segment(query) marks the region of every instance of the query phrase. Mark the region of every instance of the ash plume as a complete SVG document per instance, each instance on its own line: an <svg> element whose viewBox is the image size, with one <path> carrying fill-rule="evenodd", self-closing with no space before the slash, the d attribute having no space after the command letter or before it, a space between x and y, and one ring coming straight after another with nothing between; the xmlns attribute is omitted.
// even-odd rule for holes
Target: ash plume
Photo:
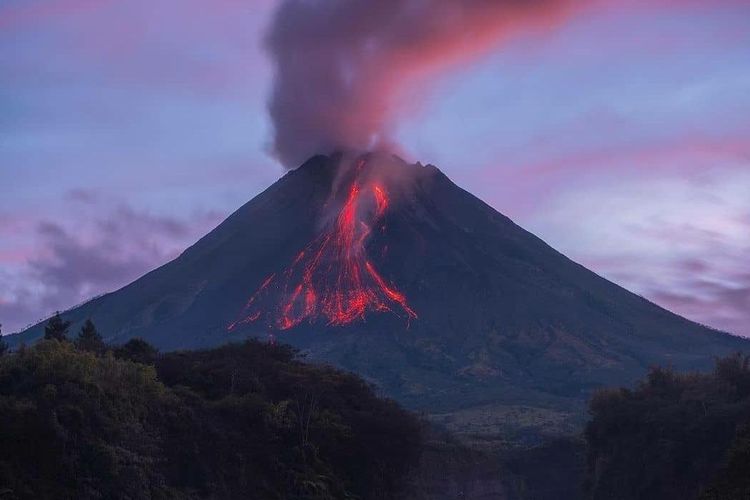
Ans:
<svg viewBox="0 0 750 500"><path fill-rule="evenodd" d="M400 111L397 98L401 90L418 79L432 75L454 64L472 60L498 45L508 35L523 29L544 29L555 25L583 0L283 0L276 13L267 40L267 47L275 65L275 80L269 108L275 132L273 152L286 167L293 168L313 154L342 150L394 149L389 132Z"/></svg>

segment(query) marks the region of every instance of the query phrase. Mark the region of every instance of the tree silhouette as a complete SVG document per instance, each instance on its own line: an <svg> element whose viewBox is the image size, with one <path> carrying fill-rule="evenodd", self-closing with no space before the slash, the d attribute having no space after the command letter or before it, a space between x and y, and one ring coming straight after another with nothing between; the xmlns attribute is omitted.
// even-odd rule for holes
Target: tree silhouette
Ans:
<svg viewBox="0 0 750 500"><path fill-rule="evenodd" d="M138 363L147 364L154 364L158 354L158 350L141 338L133 338L124 344L115 348L113 352L114 356L121 359L127 359Z"/></svg>
<svg viewBox="0 0 750 500"><path fill-rule="evenodd" d="M106 348L102 338L91 319L87 319L74 342L76 347L81 350L96 353L103 353Z"/></svg>
<svg viewBox="0 0 750 500"><path fill-rule="evenodd" d="M367 382L352 374L298 360L291 347L251 341L210 350L170 352L160 356L142 340L134 340L114 350L114 356L92 356L75 348L71 342L42 341L26 349L26 354L3 357L0 369L0 499L21 498L263 498L321 500L344 499L376 500L405 498L411 483L410 471L419 463L422 445L421 422L391 401L379 399ZM117 357L117 353L132 355L148 354L154 361L150 366Z"/></svg>
<svg viewBox="0 0 750 500"><path fill-rule="evenodd" d="M2 336L2 324L0 324L0 356L2 356L8 352L10 348L9 347L9 346Z"/></svg>
<svg viewBox="0 0 750 500"><path fill-rule="evenodd" d="M70 321L64 321L61 317L59 312L56 312L54 316L50 318L45 327L44 339L48 340L52 339L60 341L67 341L68 328L72 325Z"/></svg>
<svg viewBox="0 0 750 500"><path fill-rule="evenodd" d="M589 404L591 418L585 430L588 451L587 498L595 499L628 498L657 498L661 500L700 498L705 500L750 499L750 483L747 472L750 468L750 429L744 430L750 421L750 361L747 356L737 353L717 360L713 373L679 373L670 368L654 367L643 380L632 388L605 389L595 393Z"/></svg>

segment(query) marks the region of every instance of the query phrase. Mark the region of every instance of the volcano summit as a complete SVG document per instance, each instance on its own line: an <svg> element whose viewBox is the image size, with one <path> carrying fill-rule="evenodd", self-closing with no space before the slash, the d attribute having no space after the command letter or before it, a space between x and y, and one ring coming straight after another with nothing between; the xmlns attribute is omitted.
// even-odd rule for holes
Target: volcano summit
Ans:
<svg viewBox="0 0 750 500"><path fill-rule="evenodd" d="M220 225L174 260L123 288L64 313L77 326L90 317L113 343L140 336L163 350L208 347L249 337L274 338L301 348L312 359L323 360L361 374L408 407L445 415L480 408L533 408L579 414L589 393L599 386L627 384L642 376L650 364L669 364L680 369L710 368L715 356L748 347L747 341L692 323L612 283L572 261L450 181L435 166L409 165L398 158L384 155L313 157L235 212ZM10 342L31 341L43 335L41 323L12 338Z"/></svg>

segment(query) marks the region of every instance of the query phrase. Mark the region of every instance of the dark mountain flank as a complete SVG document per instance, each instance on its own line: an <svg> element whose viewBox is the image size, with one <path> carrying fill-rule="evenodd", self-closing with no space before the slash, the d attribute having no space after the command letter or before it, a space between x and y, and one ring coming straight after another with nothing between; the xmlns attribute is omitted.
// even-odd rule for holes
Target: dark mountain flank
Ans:
<svg viewBox="0 0 750 500"><path fill-rule="evenodd" d="M408 165L396 157L368 155L357 157L315 156L232 214L228 219L173 261L153 271L128 286L62 314L76 329L89 317L112 343L140 336L163 350L209 347L248 337L272 338L301 348L312 359L326 361L365 376L408 407L426 410L453 430L462 431L462 421L483 422L491 429L502 428L505 420L556 423L564 430L567 415L578 412L591 391L599 386L629 384L655 363L691 370L712 367L714 357L748 347L746 341L690 322L610 282L569 259L453 183L434 166ZM43 334L42 324L13 337L13 343L34 341Z"/></svg>

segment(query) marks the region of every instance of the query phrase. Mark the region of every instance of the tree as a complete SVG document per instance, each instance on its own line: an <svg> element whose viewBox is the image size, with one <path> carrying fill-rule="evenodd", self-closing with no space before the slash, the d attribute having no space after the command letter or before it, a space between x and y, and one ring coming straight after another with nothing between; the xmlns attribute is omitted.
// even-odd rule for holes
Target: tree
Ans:
<svg viewBox="0 0 750 500"><path fill-rule="evenodd" d="M60 341L67 341L67 335L71 322L62 319L59 312L56 312L54 316L50 318L45 327L45 332L44 336L45 340L50 340L52 339Z"/></svg>
<svg viewBox="0 0 750 500"><path fill-rule="evenodd" d="M263 498L321 500L344 499L377 500L407 498L412 468L418 465L422 446L420 421L390 401L377 398L371 386L356 376L324 366L306 364L291 356L293 349L254 341L209 350L172 352L157 357L152 367L111 356L94 356L74 348L72 342L43 341L29 347L24 355L7 356L0 364L0 499L67 498ZM125 345L131 354L156 351L142 340L134 340ZM303 428L299 430L293 405L295 397L300 402Z"/></svg>
<svg viewBox="0 0 750 500"><path fill-rule="evenodd" d="M8 352L10 348L9 349L9 345L5 341L2 336L2 324L0 324L0 356L2 356Z"/></svg>
<svg viewBox="0 0 750 500"><path fill-rule="evenodd" d="M750 431L737 433L737 429L750 423L750 361L739 353L716 361L714 373L680 373L668 368L653 368L644 380L632 388L610 389L596 393L590 401L591 420L587 424L585 434L588 451L587 490L590 499L657 498L661 500L697 498L709 484L713 488L704 492L704 498L712 500L750 498L750 483L747 472L750 466Z"/></svg>
<svg viewBox="0 0 750 500"><path fill-rule="evenodd" d="M105 344L102 338L91 319L87 319L74 342L75 345L78 349L99 354L104 352L106 348Z"/></svg>
<svg viewBox="0 0 750 500"><path fill-rule="evenodd" d="M144 340L139 338L135 338L130 340L126 343L114 349L114 356L121 359L127 359L138 363L147 364L152 364L155 362L158 352L156 348L155 348Z"/></svg>

